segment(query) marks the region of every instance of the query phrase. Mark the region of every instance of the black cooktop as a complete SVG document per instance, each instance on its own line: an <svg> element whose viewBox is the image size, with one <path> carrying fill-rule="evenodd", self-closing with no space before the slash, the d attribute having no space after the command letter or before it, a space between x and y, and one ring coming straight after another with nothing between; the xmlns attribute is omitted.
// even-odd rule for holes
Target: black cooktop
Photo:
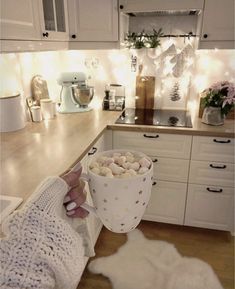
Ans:
<svg viewBox="0 0 235 289"><path fill-rule="evenodd" d="M179 127L185 127L192 128L191 118L188 111L184 110L176 110L154 109L144 109L126 108L116 122L118 124L122 124L145 125L162 126Z"/></svg>

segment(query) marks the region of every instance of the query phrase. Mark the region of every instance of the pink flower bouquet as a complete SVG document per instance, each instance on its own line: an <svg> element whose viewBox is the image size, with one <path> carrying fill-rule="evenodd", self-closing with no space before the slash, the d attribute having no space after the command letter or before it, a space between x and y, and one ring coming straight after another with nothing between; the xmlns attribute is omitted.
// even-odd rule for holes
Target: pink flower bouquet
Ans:
<svg viewBox="0 0 235 289"><path fill-rule="evenodd" d="M235 86L233 83L226 81L222 81L214 84L210 87L203 91L202 96L203 96L202 101L203 108L204 107L220 107L221 109L221 114L225 116L235 107Z"/></svg>

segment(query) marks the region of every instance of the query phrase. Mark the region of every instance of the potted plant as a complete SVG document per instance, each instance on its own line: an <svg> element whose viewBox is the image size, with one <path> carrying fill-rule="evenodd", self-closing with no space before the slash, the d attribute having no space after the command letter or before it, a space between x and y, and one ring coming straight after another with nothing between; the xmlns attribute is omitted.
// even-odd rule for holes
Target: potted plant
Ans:
<svg viewBox="0 0 235 289"><path fill-rule="evenodd" d="M152 54L154 52L155 54L155 47L156 49L159 45L160 47L160 37L164 36L163 35L161 27L157 32L154 28L152 34L147 34L143 29L141 33L129 32L127 34L125 38L125 46L130 49L136 49L137 55L140 56L140 50L144 48L147 48L152 50ZM142 52L141 55L142 57Z"/></svg>
<svg viewBox="0 0 235 289"><path fill-rule="evenodd" d="M207 124L216 125L221 125L224 123L224 119L229 112L235 107L235 86L233 83L226 81L222 81L214 84L202 92L202 107L204 107L202 118L202 122Z"/></svg>

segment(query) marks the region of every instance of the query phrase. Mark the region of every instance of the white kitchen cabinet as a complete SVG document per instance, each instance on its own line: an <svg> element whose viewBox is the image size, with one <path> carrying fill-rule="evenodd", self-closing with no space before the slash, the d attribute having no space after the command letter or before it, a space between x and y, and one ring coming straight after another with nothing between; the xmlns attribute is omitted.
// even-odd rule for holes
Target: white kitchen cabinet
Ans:
<svg viewBox="0 0 235 289"><path fill-rule="evenodd" d="M192 156L192 160L211 161L209 160L216 162L223 162L234 163L234 139L230 138L213 137L195 136L193 137Z"/></svg>
<svg viewBox="0 0 235 289"><path fill-rule="evenodd" d="M234 37L235 27L234 29L235 13L234 4L234 0L223 0L225 1L217 0L205 0L202 21L202 27L200 39L199 44L199 48L209 49L214 48L230 49L235 48L234 43L235 38Z"/></svg>
<svg viewBox="0 0 235 289"><path fill-rule="evenodd" d="M67 7L67 0L36 0L32 1L28 0L23 0L19 1L15 0L1 0L1 39L12 40L57 40L68 40L68 30Z"/></svg>
<svg viewBox="0 0 235 289"><path fill-rule="evenodd" d="M197 161L193 161L192 159L190 166L190 171L189 182L191 183L198 184L217 185L226 186L230 186L230 187L234 186L234 164L222 162L218 163L219 162Z"/></svg>
<svg viewBox="0 0 235 289"><path fill-rule="evenodd" d="M98 1L94 0L68 0L69 26L70 34L69 41L89 41L93 42L108 41L118 41L118 0L102 0Z"/></svg>
<svg viewBox="0 0 235 289"><path fill-rule="evenodd" d="M178 224L183 224L186 200L189 165L192 136L171 134L165 134L137 132L113 131L113 149L123 149L139 151L145 153L152 159L154 167L153 184L150 202L142 219L155 221Z"/></svg>
<svg viewBox="0 0 235 289"><path fill-rule="evenodd" d="M65 41L69 39L68 24L68 15L67 0L41 0L41 7L39 10L40 14L40 18L42 37L43 40L47 40L60 41L60 40Z"/></svg>
<svg viewBox="0 0 235 289"><path fill-rule="evenodd" d="M189 164L189 160L175 159L166 158L158 157L151 157L151 158L153 162L153 170L154 172L153 177L156 179L165 180L163 181L183 182L187 182L188 178Z"/></svg>
<svg viewBox="0 0 235 289"><path fill-rule="evenodd" d="M170 11L174 10L177 11L182 10L186 10L203 9L204 0L181 0L175 1L169 0L171 1L161 0L130 0L121 0L119 1L120 5L120 9L125 13L130 12L144 12L165 11Z"/></svg>
<svg viewBox="0 0 235 289"><path fill-rule="evenodd" d="M219 138L211 137L203 137L193 136L192 155L192 159L190 163L190 168L188 192L185 219L185 225L209 228L214 229L234 231L233 224L234 216L233 217L234 204L234 139Z"/></svg>
<svg viewBox="0 0 235 289"><path fill-rule="evenodd" d="M1 39L5 39L28 40L38 40L41 38L40 27L39 8L40 10L40 1L38 0L30 1L32 0L21 0L20 2L17 0L1 0Z"/></svg>
<svg viewBox="0 0 235 289"><path fill-rule="evenodd" d="M137 132L115 131L113 133L113 140L114 148L122 148L130 150L136 150L141 151L146 154L150 156L154 156L181 159L189 159L191 150L191 143L192 137L187 135L166 134Z"/></svg>
<svg viewBox="0 0 235 289"><path fill-rule="evenodd" d="M182 183L159 181L154 181L153 184L151 196L150 200L143 217L144 220L157 221L166 223L179 224L183 225L187 188L187 183Z"/></svg>
<svg viewBox="0 0 235 289"><path fill-rule="evenodd" d="M233 221L234 217L233 210L234 193L234 189L230 187L213 186L197 185L190 184L188 190L187 203L186 208L185 221L185 225L200 227L222 230L233 231Z"/></svg>

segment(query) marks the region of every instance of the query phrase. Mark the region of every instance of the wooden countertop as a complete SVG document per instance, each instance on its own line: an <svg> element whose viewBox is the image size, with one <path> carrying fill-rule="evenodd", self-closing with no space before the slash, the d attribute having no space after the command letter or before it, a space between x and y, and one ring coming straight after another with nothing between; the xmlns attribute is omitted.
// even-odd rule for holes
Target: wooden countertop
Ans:
<svg viewBox="0 0 235 289"><path fill-rule="evenodd" d="M122 125L114 124L121 112L103 111L101 109L83 113L67 114L58 114L56 118L38 123L28 123L25 128L17 132L5 133L1 133L1 194L22 197L25 201L37 186L45 177L53 175L60 175L71 167L86 154L107 127L114 130L123 130L142 131L183 134L213 136L230 137L234 137L234 121L226 121L223 126L215 127L202 124L200 119L193 122L193 128L182 128L162 127L144 126Z"/></svg>
<svg viewBox="0 0 235 289"><path fill-rule="evenodd" d="M121 113L116 112L97 110L93 110L88 112L69 114L59 114L53 119L36 123L29 122L24 129L15 132L1 133L1 194L5 195L22 197L25 201L44 178L54 175L60 175L66 171L85 155L103 132L108 124L113 124Z"/></svg>

